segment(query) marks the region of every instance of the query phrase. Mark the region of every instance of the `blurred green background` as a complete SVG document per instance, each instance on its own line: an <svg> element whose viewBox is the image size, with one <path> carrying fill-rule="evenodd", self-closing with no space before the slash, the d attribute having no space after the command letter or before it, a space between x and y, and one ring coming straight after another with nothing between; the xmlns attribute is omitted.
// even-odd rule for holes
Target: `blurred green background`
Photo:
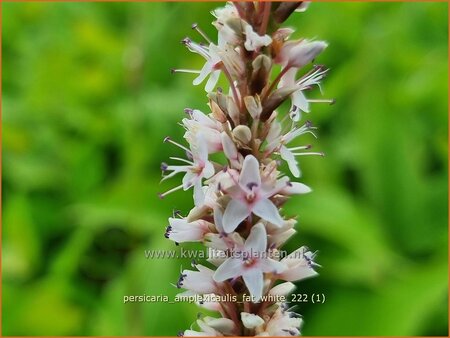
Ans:
<svg viewBox="0 0 450 338"><path fill-rule="evenodd" d="M160 163L180 151L161 141L168 134L181 141L183 132L177 123L184 116L183 107L207 108L204 88L191 86L192 76L184 74L170 75L170 67L200 68L203 60L189 53L179 42L186 34L200 40L190 28L195 21L211 36L215 35L209 11L222 3L2 3L2 81L2 189L2 312L3 335L174 335L190 326L200 309L191 304L139 303L123 305L123 295L160 294L175 295L178 291L168 283L177 281L180 266L189 267L186 260L145 259L145 249L173 249L174 245L163 237L167 219L175 207L185 213L193 206L191 193L178 192L160 201L156 194L178 184L178 178L160 185ZM328 155L324 158L303 158L303 180L314 189L314 193L291 200L285 213L300 215L297 235L285 246L290 251L304 244L320 252L317 260L323 267L318 278L299 283L298 293L325 293L325 304L301 303L296 310L305 316L303 335L447 335L448 315L447 204L448 107L447 3L313 3L307 12L293 15L287 23L296 29L295 37L326 39L331 45L317 61L332 68L324 84L325 96L338 99L334 106L314 106L309 118L319 127L320 138L314 144Z"/></svg>

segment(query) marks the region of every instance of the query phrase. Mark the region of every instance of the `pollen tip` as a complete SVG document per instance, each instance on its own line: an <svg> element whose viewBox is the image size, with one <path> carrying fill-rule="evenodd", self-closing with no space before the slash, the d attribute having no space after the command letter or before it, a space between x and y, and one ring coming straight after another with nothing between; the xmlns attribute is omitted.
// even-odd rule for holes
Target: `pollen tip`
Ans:
<svg viewBox="0 0 450 338"><path fill-rule="evenodd" d="M185 37L185 38L181 40L181 43L185 45L189 44L190 42L191 44L191 39L187 37Z"/></svg>
<svg viewBox="0 0 450 338"><path fill-rule="evenodd" d="M170 68L170 70L171 74L172 74L176 73L176 69L174 68Z"/></svg>
<svg viewBox="0 0 450 338"><path fill-rule="evenodd" d="M184 111L185 113L190 115L191 113L192 115L193 109L189 108L185 108Z"/></svg>
<svg viewBox="0 0 450 338"><path fill-rule="evenodd" d="M198 26L198 24L197 23L193 23L191 26L192 29L196 29Z"/></svg>
<svg viewBox="0 0 450 338"><path fill-rule="evenodd" d="M308 119L305 123L305 126L308 128L312 127L313 125L311 121L309 120Z"/></svg>
<svg viewBox="0 0 450 338"><path fill-rule="evenodd" d="M326 155L324 154L326 153L322 152L321 151L320 156L324 157Z"/></svg>
<svg viewBox="0 0 450 338"><path fill-rule="evenodd" d="M308 146L307 144L305 149L311 149L313 147L312 144L308 144Z"/></svg>
<svg viewBox="0 0 450 338"><path fill-rule="evenodd" d="M330 105L334 105L336 103L336 99L335 98L331 99L330 104Z"/></svg>
<svg viewBox="0 0 450 338"><path fill-rule="evenodd" d="M165 197L163 193L158 193L158 196L161 200L165 198L163 197Z"/></svg>
<svg viewBox="0 0 450 338"><path fill-rule="evenodd" d="M171 140L170 136L166 136L163 141L165 143L170 141Z"/></svg>
<svg viewBox="0 0 450 338"><path fill-rule="evenodd" d="M162 171L166 171L168 167L167 163L163 162L160 167Z"/></svg>

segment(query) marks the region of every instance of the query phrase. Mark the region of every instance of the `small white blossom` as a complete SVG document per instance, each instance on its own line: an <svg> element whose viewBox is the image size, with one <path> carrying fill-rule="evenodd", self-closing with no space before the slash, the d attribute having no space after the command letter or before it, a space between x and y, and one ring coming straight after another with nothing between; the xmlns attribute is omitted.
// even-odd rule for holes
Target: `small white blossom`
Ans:
<svg viewBox="0 0 450 338"><path fill-rule="evenodd" d="M231 188L227 191L232 198L225 210L223 218L224 228L227 233L234 231L241 222L253 213L265 220L277 225L282 225L283 221L277 208L269 198L281 189L279 186L265 186L261 180L258 160L252 154L245 157L239 179L235 186Z"/></svg>
<svg viewBox="0 0 450 338"><path fill-rule="evenodd" d="M265 228L262 223L257 223L252 229L243 247L240 251L235 253L222 264L217 269L213 277L216 282L222 282L228 279L242 276L247 287L255 302L258 302L262 296L263 288L263 273L280 273L286 268L283 264L268 257L266 252L267 242L267 236Z"/></svg>
<svg viewBox="0 0 450 338"><path fill-rule="evenodd" d="M272 43L272 39L267 35L261 36L255 32L254 31L252 27L253 26L248 25L245 27L245 31L246 39L244 45L247 51L254 51L264 46L268 46Z"/></svg>

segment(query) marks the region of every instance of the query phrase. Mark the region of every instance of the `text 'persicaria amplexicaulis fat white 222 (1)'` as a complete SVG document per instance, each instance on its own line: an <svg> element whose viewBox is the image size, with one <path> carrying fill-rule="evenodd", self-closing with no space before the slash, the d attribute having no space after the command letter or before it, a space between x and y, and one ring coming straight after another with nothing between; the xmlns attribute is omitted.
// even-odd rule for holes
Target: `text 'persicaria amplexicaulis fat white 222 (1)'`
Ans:
<svg viewBox="0 0 450 338"><path fill-rule="evenodd" d="M296 219L285 216L282 207L291 195L311 193L311 188L298 181L301 176L300 157L310 155L324 156L322 152L312 152L308 143L299 143L308 133L316 138L316 128L305 117L316 103L332 104L333 100L319 98L322 93L321 81L329 73L326 67L315 63L319 55L329 46L327 42L308 38L290 39L295 29L281 26L289 16L305 16L309 2L230 2L212 12L214 25L218 32L217 39L209 38L197 24L191 26L199 41L186 37L182 41L186 48L205 60L201 69L172 69L172 73L184 73L192 77L193 85L204 85L209 107L207 112L187 107L181 124L185 130L184 141L175 140L168 136L163 141L177 147L182 154L161 165L164 181L181 173L182 180L179 185L159 195L162 198L178 190L192 191L194 207L184 216L178 213L171 217L164 236L177 244L185 242L199 242L209 248L224 253L218 257L211 257L203 264L193 263L194 270L183 270L175 287L186 290L179 295L188 296L201 295L231 296L238 301L199 302L199 306L218 312L218 317L200 316L192 326L180 334L186 336L283 336L300 335L302 320L300 315L290 310L286 303L267 300L267 295L289 295L295 288L294 282L317 275L314 253L304 246L284 257L274 255L295 232ZM218 88L217 83L222 76L226 80L228 88ZM220 163L212 158L214 153L222 153L224 160ZM242 295L251 295L250 301Z"/></svg>

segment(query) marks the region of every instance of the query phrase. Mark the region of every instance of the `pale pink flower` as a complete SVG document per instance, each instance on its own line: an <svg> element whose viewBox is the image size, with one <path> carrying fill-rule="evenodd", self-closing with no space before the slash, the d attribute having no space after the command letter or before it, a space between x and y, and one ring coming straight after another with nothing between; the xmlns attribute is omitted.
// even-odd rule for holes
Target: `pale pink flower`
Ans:
<svg viewBox="0 0 450 338"><path fill-rule="evenodd" d="M206 61L204 65L200 71L190 70L173 70L177 72L198 73L198 75L193 81L193 85L198 85L201 83L209 76L209 78L205 86L205 91L208 92L212 91L216 85L219 79L221 68L221 59L218 53L219 53L220 49L212 43L208 46L201 45L194 42L190 38L185 38L182 42L190 51L198 54L202 56Z"/></svg>
<svg viewBox="0 0 450 338"><path fill-rule="evenodd" d="M199 110L195 109L187 109L185 110L189 117L182 120L183 127L187 130L183 137L191 144L195 146L198 144L199 136L201 134L201 141L206 144L208 153L214 153L222 150L221 132L223 131L221 124L210 116L205 114Z"/></svg>
<svg viewBox="0 0 450 338"><path fill-rule="evenodd" d="M276 61L281 64L285 67L289 68L293 67L296 68L300 68L304 66L315 59L328 45L325 41L310 41L306 39L301 39L303 40L288 41L284 43L278 56Z"/></svg>
<svg viewBox="0 0 450 338"><path fill-rule="evenodd" d="M329 69L325 69L321 66L315 66L313 70L304 75L303 77L296 81L297 68L290 68L286 73L281 79L278 86L279 88L281 87L298 86L298 90L295 91L291 96L291 105L290 116L293 121L298 122L301 117L301 111L309 113L310 111L310 100L307 99L303 92L312 88L312 86L317 85L322 93L320 82L326 75L328 70ZM312 102L317 102L317 100L312 100ZM329 100L325 100L326 102L330 102Z"/></svg>
<svg viewBox="0 0 450 338"><path fill-rule="evenodd" d="M204 199L204 194L202 188L202 178L209 178L215 174L214 166L208 160L207 144L203 140L203 139L199 134L199 140L198 145L190 150L186 148L185 149L192 158L192 161L175 157L169 157L173 160L177 160L184 163L183 165L168 165L164 163L160 166L163 172L172 171L169 175L163 177L162 181L170 178L179 173L185 173L181 185L174 188L160 195L161 198L174 191L181 189L186 190L192 187L194 188L194 201L196 205L202 203ZM170 143L170 139L165 139Z"/></svg>
<svg viewBox="0 0 450 338"><path fill-rule="evenodd" d="M224 228L227 233L234 231L241 222L253 213L263 219L277 225L282 225L283 221L277 208L269 198L279 191L281 187L275 186L265 186L261 179L258 159L251 155L247 155L244 160L239 179L235 186L231 188L227 191L232 198L225 210L223 218Z"/></svg>
<svg viewBox="0 0 450 338"><path fill-rule="evenodd" d="M239 38L236 33L227 23L231 20L240 20L238 13L235 6L231 3L227 3L224 7L218 8L211 12L216 19L212 24L218 29L218 46L223 47L226 45L231 45L236 46L239 42Z"/></svg>
<svg viewBox="0 0 450 338"><path fill-rule="evenodd" d="M295 281L302 280L307 278L316 276L318 273L314 269L315 266L320 266L313 261L315 254L310 251L309 252L307 247L301 247L287 256L281 260L288 268L277 276L281 279L288 281Z"/></svg>
<svg viewBox="0 0 450 338"><path fill-rule="evenodd" d="M267 236L265 228L262 223L257 223L252 229L241 251L235 253L222 264L218 268L214 274L213 279L217 282L222 282L228 279L242 276L247 288L255 301L258 302L262 296L263 288L263 273L281 273L286 268L283 264L268 257L266 250L267 246Z"/></svg>
<svg viewBox="0 0 450 338"><path fill-rule="evenodd" d="M296 313L287 311L281 307L279 307L267 323L264 330L256 335L259 336L300 336L300 328L302 324L302 318L298 315Z"/></svg>
<svg viewBox="0 0 450 338"><path fill-rule="evenodd" d="M286 145L298 137L305 134L312 134L315 138L316 136L313 131L316 128L312 126L311 122L307 121L303 126L299 127L293 124L291 129L284 135L281 134L281 125L278 121L273 121L267 137L266 139L268 143L265 150L269 153L278 150L282 159L286 161L292 174L296 177L300 177L301 173L295 156L316 155L324 156L324 154L319 152L298 152L300 151L310 149L310 145L292 147L288 148Z"/></svg>
<svg viewBox="0 0 450 338"><path fill-rule="evenodd" d="M183 270L180 275L179 279L176 285L177 288L182 288L191 292L189 293L183 293L178 295L199 294L203 294L218 293L220 290L220 284L213 280L214 271L202 265L198 264L193 264L198 271L187 270Z"/></svg>
<svg viewBox="0 0 450 338"><path fill-rule="evenodd" d="M189 222L184 218L169 218L169 223L170 225L166 228L165 237L172 240L177 243L186 242L193 242L202 241L207 233L211 232L210 227L212 224L206 221L200 220Z"/></svg>

